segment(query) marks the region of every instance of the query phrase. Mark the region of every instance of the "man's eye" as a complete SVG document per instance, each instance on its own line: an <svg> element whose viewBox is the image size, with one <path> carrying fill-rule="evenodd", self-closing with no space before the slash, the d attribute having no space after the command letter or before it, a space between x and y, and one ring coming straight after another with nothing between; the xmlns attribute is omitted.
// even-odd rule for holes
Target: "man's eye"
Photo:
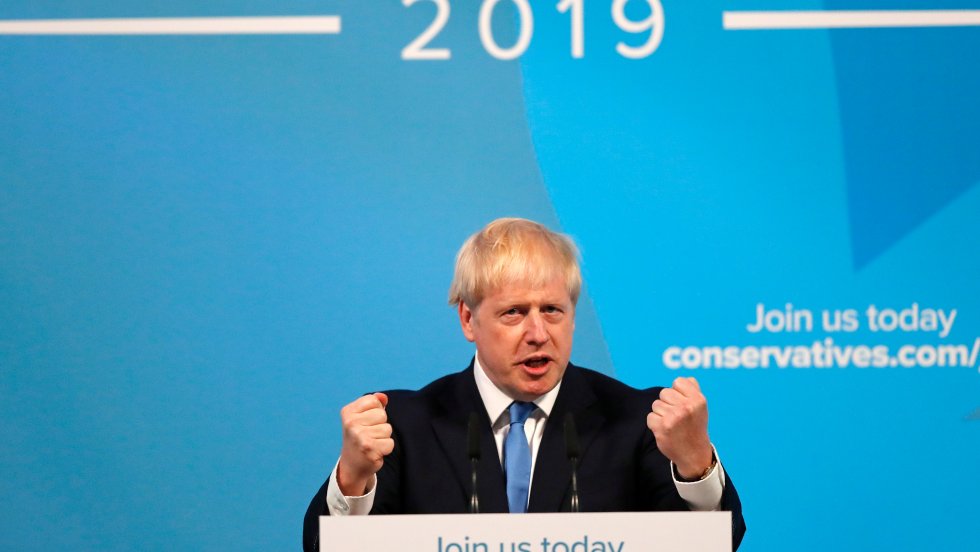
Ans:
<svg viewBox="0 0 980 552"><path fill-rule="evenodd" d="M520 314L520 310L516 308L512 308L504 312L504 315L511 316L517 315Z"/></svg>

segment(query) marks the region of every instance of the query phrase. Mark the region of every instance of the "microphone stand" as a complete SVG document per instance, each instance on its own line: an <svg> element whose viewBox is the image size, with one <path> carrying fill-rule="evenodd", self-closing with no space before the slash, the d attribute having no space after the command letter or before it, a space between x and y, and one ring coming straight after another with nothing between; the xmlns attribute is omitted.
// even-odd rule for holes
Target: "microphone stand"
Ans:
<svg viewBox="0 0 980 552"><path fill-rule="evenodd" d="M571 464L571 486L570 511L576 513L580 512L580 506L578 485L577 478L577 470L581 451L574 420L574 415L570 412L566 414L564 421L564 433L567 456Z"/></svg>
<svg viewBox="0 0 980 552"><path fill-rule="evenodd" d="M479 439L479 418L476 412L471 412L469 419L467 435L467 442L468 454L471 466L471 491L469 505L469 513L475 514L479 513L478 482L477 476L478 472L478 467L481 455Z"/></svg>

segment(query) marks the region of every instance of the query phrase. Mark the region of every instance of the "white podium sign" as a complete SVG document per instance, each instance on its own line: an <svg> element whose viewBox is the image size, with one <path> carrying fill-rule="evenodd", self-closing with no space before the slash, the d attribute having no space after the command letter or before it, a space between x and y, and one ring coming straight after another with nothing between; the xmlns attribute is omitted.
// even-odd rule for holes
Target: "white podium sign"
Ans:
<svg viewBox="0 0 980 552"><path fill-rule="evenodd" d="M666 551L730 552L732 548L731 512L650 512L646 513L613 513L481 514L320 517L320 551L325 552L635 552Z"/></svg>

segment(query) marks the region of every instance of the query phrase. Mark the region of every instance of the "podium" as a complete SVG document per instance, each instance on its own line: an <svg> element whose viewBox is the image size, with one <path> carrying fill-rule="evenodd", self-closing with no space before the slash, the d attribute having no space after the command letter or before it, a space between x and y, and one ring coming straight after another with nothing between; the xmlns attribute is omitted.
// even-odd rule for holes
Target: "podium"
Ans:
<svg viewBox="0 0 980 552"><path fill-rule="evenodd" d="M319 517L320 552L650 552L655 551L688 552L730 552L732 548L731 512L629 512L615 513L468 514Z"/></svg>

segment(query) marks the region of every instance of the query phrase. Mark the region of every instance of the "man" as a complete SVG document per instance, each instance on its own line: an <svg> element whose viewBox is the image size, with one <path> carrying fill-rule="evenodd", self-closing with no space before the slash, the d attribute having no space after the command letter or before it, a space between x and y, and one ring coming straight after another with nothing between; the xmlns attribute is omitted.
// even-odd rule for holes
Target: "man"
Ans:
<svg viewBox="0 0 980 552"><path fill-rule="evenodd" d="M581 511L728 510L733 512L733 544L737 547L745 530L739 498L719 462L707 434L707 403L694 378L676 378L671 388L639 390L570 363L576 303L582 286L576 250L570 239L525 219L497 219L469 238L458 253L449 302L456 306L464 336L476 345L476 355L467 370L438 379L419 391L395 391L365 395L341 409L343 439L340 460L308 508L304 526L304 550L318 549L318 515L336 515L467 512L470 502L471 468L467 450L467 422L474 411L479 418L481 458L477 473L480 512L543 512L570 511L570 467L561 426L569 412L576 422L581 451L578 475Z"/></svg>

